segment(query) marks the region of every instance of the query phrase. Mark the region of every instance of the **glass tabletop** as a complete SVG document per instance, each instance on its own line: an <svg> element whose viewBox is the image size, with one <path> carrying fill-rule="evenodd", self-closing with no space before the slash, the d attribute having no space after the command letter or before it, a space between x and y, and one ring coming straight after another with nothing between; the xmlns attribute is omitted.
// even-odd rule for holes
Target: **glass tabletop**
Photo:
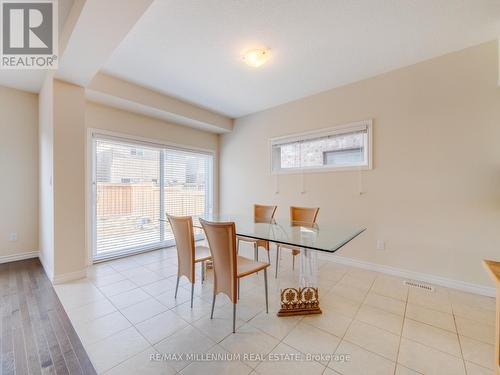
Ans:
<svg viewBox="0 0 500 375"><path fill-rule="evenodd" d="M356 237L367 229L361 226L339 225L330 225L316 224L312 226L309 224L298 222L291 222L288 220L274 219L271 221L257 221L252 218L242 216L224 215L210 215L206 216L199 216L203 219L214 222L235 222L236 231L237 235L257 239L266 240L271 242L328 252L335 252ZM193 225L196 227L201 227L196 217L193 217Z"/></svg>

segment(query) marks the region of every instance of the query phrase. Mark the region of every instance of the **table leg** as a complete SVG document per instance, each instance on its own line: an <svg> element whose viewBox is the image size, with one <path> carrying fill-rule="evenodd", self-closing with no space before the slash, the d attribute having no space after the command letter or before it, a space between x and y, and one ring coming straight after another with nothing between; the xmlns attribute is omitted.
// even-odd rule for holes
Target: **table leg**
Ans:
<svg viewBox="0 0 500 375"><path fill-rule="evenodd" d="M318 290L317 286L318 280L318 256L316 251L308 249L301 249L300 258L300 276L298 288L286 288L281 290L281 308L277 315L282 316L320 314L321 310L319 306Z"/></svg>
<svg viewBox="0 0 500 375"><path fill-rule="evenodd" d="M317 252L309 249L301 249L300 256L300 287L314 287L317 285L318 269L318 257Z"/></svg>
<svg viewBox="0 0 500 375"><path fill-rule="evenodd" d="M495 350L495 364L496 368L495 371L495 375L500 375L500 285L497 285L496 298L496 327Z"/></svg>

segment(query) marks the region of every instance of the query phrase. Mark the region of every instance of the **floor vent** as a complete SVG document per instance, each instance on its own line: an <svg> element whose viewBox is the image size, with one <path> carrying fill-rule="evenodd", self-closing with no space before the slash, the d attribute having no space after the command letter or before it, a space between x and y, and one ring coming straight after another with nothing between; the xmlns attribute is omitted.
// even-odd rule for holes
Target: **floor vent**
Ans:
<svg viewBox="0 0 500 375"><path fill-rule="evenodd" d="M411 281L405 280L404 283L404 285L415 288L417 288L425 290L432 292L435 290L433 286L416 281Z"/></svg>

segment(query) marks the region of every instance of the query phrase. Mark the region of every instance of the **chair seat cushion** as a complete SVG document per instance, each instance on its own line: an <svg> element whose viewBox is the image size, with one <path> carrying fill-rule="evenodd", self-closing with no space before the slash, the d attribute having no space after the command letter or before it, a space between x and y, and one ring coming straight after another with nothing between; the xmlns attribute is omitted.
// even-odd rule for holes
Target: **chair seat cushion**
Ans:
<svg viewBox="0 0 500 375"><path fill-rule="evenodd" d="M270 266L270 264L266 262L261 262L255 261L245 257L239 256L237 258L237 276L238 278L246 276L264 269Z"/></svg>
<svg viewBox="0 0 500 375"><path fill-rule="evenodd" d="M266 240L258 239L242 236L237 236L237 238L241 241L253 243L257 243L257 246L262 247L263 247L268 250L269 248L269 242Z"/></svg>
<svg viewBox="0 0 500 375"><path fill-rule="evenodd" d="M292 254L295 256L301 253L301 248L296 246L288 245L280 245L280 249L284 249L283 248L292 250Z"/></svg>
<svg viewBox="0 0 500 375"><path fill-rule="evenodd" d="M209 248L205 246L196 246L195 249L195 262L199 262L208 260L212 258L211 253Z"/></svg>

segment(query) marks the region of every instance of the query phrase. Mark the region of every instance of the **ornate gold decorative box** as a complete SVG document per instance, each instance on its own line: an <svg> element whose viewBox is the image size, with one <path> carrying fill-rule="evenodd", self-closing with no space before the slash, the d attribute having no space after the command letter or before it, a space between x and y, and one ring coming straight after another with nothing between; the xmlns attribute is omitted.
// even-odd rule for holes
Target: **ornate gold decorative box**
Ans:
<svg viewBox="0 0 500 375"><path fill-rule="evenodd" d="M304 287L302 288L286 288L281 290L281 308L277 314L279 316L305 315L314 314L321 314L322 312L319 307L318 288L310 287Z"/></svg>

